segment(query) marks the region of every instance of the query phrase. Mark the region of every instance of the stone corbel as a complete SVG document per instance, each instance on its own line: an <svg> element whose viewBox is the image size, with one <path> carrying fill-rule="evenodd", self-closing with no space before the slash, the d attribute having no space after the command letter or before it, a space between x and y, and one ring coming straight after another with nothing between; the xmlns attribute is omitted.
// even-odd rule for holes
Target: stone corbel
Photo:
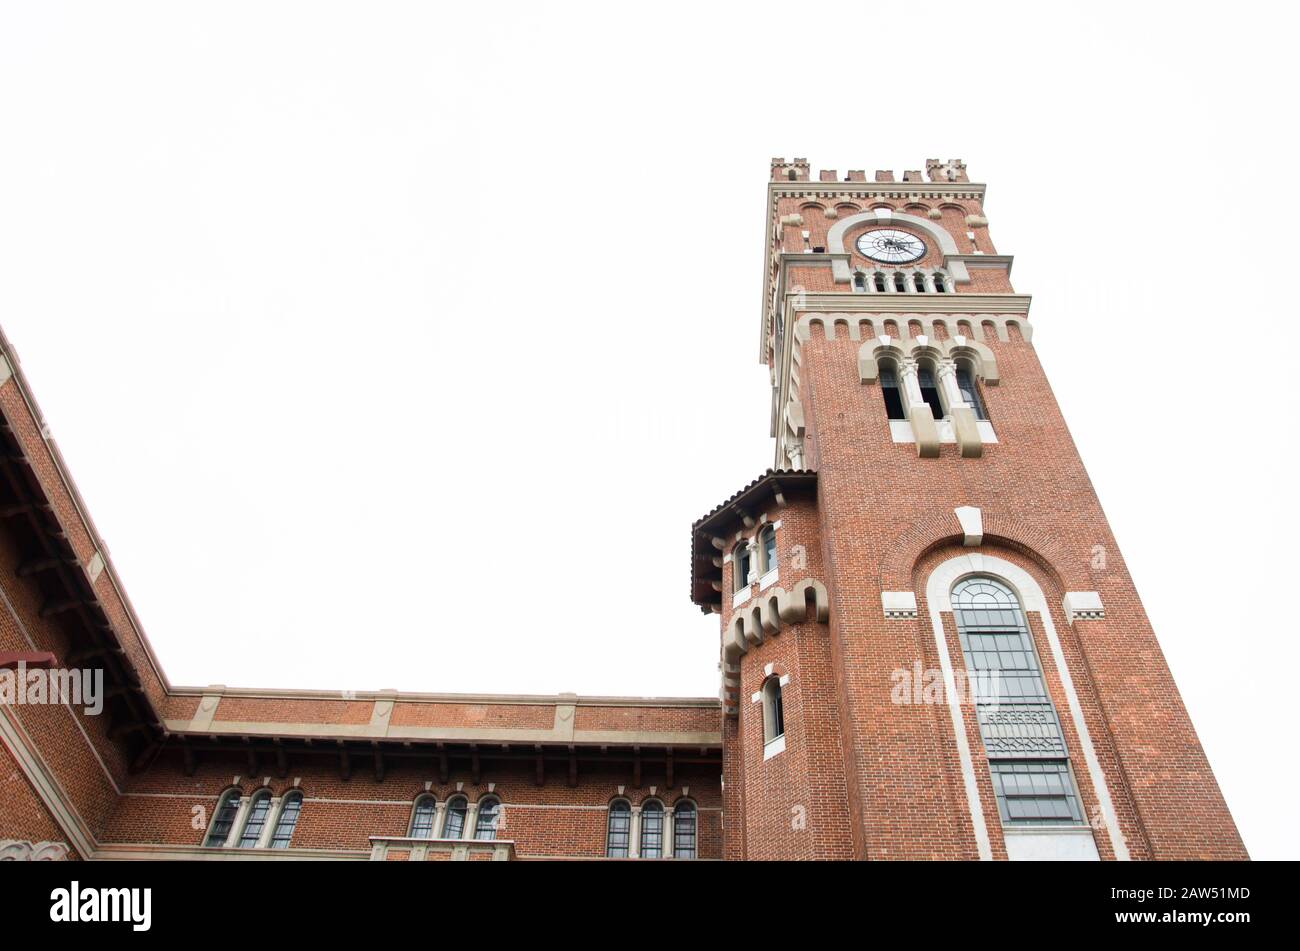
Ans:
<svg viewBox="0 0 1300 951"><path fill-rule="evenodd" d="M937 425L930 407L922 397L917 374L917 366L914 360L906 359L900 362L900 376L907 402L907 416L912 429L919 458L937 458L940 453L940 440Z"/></svg>
<svg viewBox="0 0 1300 951"><path fill-rule="evenodd" d="M982 441L974 411L964 400L956 379L956 364L951 360L943 360L938 363L938 377L948 402L949 416L961 457L976 458L982 455Z"/></svg>

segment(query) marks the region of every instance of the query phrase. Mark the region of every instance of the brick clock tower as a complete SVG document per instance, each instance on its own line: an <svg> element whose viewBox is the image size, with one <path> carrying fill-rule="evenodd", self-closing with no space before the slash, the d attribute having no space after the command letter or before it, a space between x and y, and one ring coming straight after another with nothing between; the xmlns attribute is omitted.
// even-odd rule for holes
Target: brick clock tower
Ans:
<svg viewBox="0 0 1300 951"><path fill-rule="evenodd" d="M1012 859L1243 859L1248 857L1033 347L1029 297L1011 287L1012 257L995 250L984 208L985 185L970 182L963 162L928 160L925 171L811 174L806 159L773 159L766 203L767 228L759 357L770 369L774 467L693 525L692 598L721 619L725 858Z"/></svg>

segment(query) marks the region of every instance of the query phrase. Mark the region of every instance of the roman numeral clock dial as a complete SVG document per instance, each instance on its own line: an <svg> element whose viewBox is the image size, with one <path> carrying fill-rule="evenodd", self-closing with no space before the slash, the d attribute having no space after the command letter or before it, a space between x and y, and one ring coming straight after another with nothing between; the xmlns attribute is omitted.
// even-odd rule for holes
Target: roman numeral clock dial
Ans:
<svg viewBox="0 0 1300 951"><path fill-rule="evenodd" d="M874 261L889 264L903 264L918 260L925 255L926 249L924 242L909 233L895 229L877 229L863 233L857 240L857 248L862 255Z"/></svg>

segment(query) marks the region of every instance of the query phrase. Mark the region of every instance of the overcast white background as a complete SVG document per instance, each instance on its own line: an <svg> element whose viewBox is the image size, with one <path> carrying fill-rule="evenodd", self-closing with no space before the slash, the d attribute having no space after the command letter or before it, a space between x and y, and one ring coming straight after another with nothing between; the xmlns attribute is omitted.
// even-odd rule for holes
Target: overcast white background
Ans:
<svg viewBox="0 0 1300 951"><path fill-rule="evenodd" d="M1296 584L1294 262L1297 149L1291 131L1295 23L1280 5L927 4L904 8L672 5L216 3L26 3L0 6L0 317L172 683L286 687L678 695L715 695L718 626L688 602L689 523L770 465L767 372L756 362L768 158L807 155L815 168L922 168L926 157L966 159L973 180L987 182L991 237L1015 262L1016 289L1033 294L1036 344L1251 854L1296 858Z"/></svg>

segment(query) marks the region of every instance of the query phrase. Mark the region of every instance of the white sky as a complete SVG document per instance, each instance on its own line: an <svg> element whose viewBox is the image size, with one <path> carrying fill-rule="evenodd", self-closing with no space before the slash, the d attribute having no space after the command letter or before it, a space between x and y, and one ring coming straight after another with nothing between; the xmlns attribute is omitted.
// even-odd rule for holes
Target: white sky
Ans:
<svg viewBox="0 0 1300 951"><path fill-rule="evenodd" d="M1016 255L1015 286L1035 295L1036 343L1232 809L1255 857L1300 856L1293 672L1297 668L1295 450L1292 331L1294 10L1278 5L932 4L874 16L862 3L790 15L790 4L710 6L375 3L24 3L0 5L0 316L173 684L691 695L716 694L717 625L687 601L689 523L769 465L766 371L755 361L768 157L808 156L815 168L921 168L926 157L961 157L989 188L990 231L1000 251Z"/></svg>

